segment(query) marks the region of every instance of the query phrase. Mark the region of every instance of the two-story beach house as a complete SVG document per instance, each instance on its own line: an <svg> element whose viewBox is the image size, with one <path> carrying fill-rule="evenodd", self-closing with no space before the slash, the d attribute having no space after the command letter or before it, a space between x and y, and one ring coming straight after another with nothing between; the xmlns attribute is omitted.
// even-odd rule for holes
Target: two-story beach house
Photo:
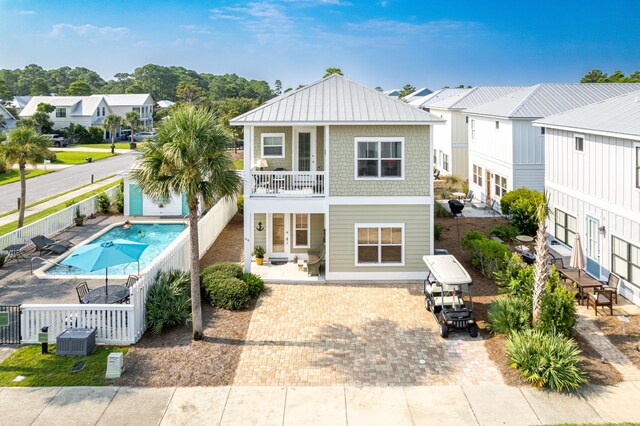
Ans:
<svg viewBox="0 0 640 426"><path fill-rule="evenodd" d="M523 187L539 191L544 191L545 144L544 139L545 127L533 127L532 122L537 119L557 114L634 91L640 90L640 84L609 84L540 84L518 90L494 100L466 110L468 116L469 148L469 186L480 200L491 206L493 200L498 201L506 192ZM497 209L500 203L495 203Z"/></svg>
<svg viewBox="0 0 640 426"><path fill-rule="evenodd" d="M520 88L516 86L479 86L474 88L464 89L448 89L446 93L451 93L449 97L440 96L432 99L422 104L421 108L426 109L433 114L446 120L445 126L434 127L433 138L434 145L433 162L444 176L453 175L466 180L469 176L467 117L463 114L465 110L496 99Z"/></svg>
<svg viewBox="0 0 640 426"><path fill-rule="evenodd" d="M104 97L107 104L113 113L124 117L127 112L134 111L140 115L140 119L138 126L142 127L149 132L153 129L153 109L155 105L155 102L150 94L105 94Z"/></svg>
<svg viewBox="0 0 640 426"><path fill-rule="evenodd" d="M102 95L92 95L90 96L35 96L31 98L23 110L18 114L22 118L27 118L32 116L37 110L38 105L42 103L53 105L57 109L49 114L50 119L53 123L53 128L58 129L67 128L71 124L81 125L87 128L94 125L101 125L104 120L104 117L112 112L106 101Z"/></svg>
<svg viewBox="0 0 640 426"><path fill-rule="evenodd" d="M231 120L231 125L244 126L244 180L244 269L249 272L253 268L252 253L256 245L266 249L265 260L272 265L297 259L300 269L305 269L304 260L315 263L322 258L326 280L408 280L425 278L427 269L421 257L433 252L433 176L431 170L431 126L444 122L440 118L341 76L335 74L307 86L285 94Z"/></svg>
<svg viewBox="0 0 640 426"><path fill-rule="evenodd" d="M586 271L598 279L606 279L608 273L612 271L624 279L619 293L636 304L640 304L640 90L557 115L544 118L533 122L537 129L544 129L545 139L545 185L551 209L550 222L550 232L563 247L572 247L576 233L580 235L585 254Z"/></svg>

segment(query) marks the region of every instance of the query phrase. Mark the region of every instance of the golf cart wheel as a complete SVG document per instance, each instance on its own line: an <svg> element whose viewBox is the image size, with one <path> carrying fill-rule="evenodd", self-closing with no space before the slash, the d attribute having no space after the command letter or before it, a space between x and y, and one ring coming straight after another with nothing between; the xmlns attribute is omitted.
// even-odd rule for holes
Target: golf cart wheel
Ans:
<svg viewBox="0 0 640 426"><path fill-rule="evenodd" d="M449 333L449 330L446 324L440 324L439 326L440 336L443 338L447 338Z"/></svg>
<svg viewBox="0 0 640 426"><path fill-rule="evenodd" d="M469 326L468 330L470 337L475 338L478 336L479 329L478 328L477 324L474 323Z"/></svg>
<svg viewBox="0 0 640 426"><path fill-rule="evenodd" d="M431 300L429 297L425 297L425 307L428 311L432 311Z"/></svg>

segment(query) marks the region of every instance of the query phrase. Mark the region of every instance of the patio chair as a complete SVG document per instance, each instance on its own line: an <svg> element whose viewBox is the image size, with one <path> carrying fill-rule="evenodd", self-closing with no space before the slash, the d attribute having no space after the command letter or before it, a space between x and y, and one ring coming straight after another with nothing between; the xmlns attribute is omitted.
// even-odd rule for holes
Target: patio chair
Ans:
<svg viewBox="0 0 640 426"><path fill-rule="evenodd" d="M614 273L610 273L607 281L601 281L603 285L603 289L608 290L613 290L613 300L616 305L618 302L618 292L621 279L619 276Z"/></svg>
<svg viewBox="0 0 640 426"><path fill-rule="evenodd" d="M309 257L307 265L308 275L311 276L320 274L320 268L325 256L325 246L323 245L318 248L310 250L308 251Z"/></svg>
<svg viewBox="0 0 640 426"><path fill-rule="evenodd" d="M131 289L135 284L138 281L139 277L135 275L129 275L128 279L127 280L124 285L128 288ZM123 302L128 304L129 302L130 304L130 297L127 297Z"/></svg>
<svg viewBox="0 0 640 426"><path fill-rule="evenodd" d="M76 291L78 296L79 302L79 303L84 304L83 300L82 300L85 295L89 293L90 290L88 286L87 282L82 282L76 286Z"/></svg>
<svg viewBox="0 0 640 426"><path fill-rule="evenodd" d="M469 190L464 199L463 198L463 202L466 204L467 203L472 204L474 198L474 194L472 190Z"/></svg>
<svg viewBox="0 0 640 426"><path fill-rule="evenodd" d="M444 200L450 200L452 198L450 194L449 193L446 188L442 188L441 190L442 194Z"/></svg>
<svg viewBox="0 0 640 426"><path fill-rule="evenodd" d="M555 266L557 271L564 269L566 269L564 262L562 258L559 258L551 257L551 254L550 257L548 261L549 265Z"/></svg>
<svg viewBox="0 0 640 426"><path fill-rule="evenodd" d="M598 306L609 307L611 316L613 314L612 303L614 291L610 289L601 289L595 288L593 292L587 293L587 310L591 306L593 306L595 311L595 316L599 315L598 314Z"/></svg>
<svg viewBox="0 0 640 426"><path fill-rule="evenodd" d="M34 244L40 255L44 252L48 252L59 255L64 253L72 247L74 243L64 240L55 240L48 238L43 235L39 235L30 239Z"/></svg>
<svg viewBox="0 0 640 426"><path fill-rule="evenodd" d="M441 174L440 170L435 170L434 175L434 180L438 180L440 178L440 174Z"/></svg>

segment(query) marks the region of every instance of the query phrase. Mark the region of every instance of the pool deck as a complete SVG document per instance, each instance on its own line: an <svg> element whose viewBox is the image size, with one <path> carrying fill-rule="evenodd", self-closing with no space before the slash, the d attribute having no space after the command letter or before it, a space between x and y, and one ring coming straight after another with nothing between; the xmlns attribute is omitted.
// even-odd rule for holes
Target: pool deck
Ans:
<svg viewBox="0 0 640 426"><path fill-rule="evenodd" d="M0 305L15 304L77 304L78 302L75 286L82 281L86 281L91 289L105 284L103 278L86 280L62 279L40 279L30 273L30 260L39 255L31 249L24 254L25 260L21 259L19 263L13 260L0 269ZM77 245L97 234L110 225L128 219L120 214L115 216L100 216L94 219L85 219L84 226L69 228L53 238L67 240ZM33 263L34 271L45 264L41 261L34 258ZM144 217L140 221L167 220L166 218ZM43 256L47 260L52 261L59 256ZM111 284L119 284L115 279ZM128 218L133 222L137 218Z"/></svg>

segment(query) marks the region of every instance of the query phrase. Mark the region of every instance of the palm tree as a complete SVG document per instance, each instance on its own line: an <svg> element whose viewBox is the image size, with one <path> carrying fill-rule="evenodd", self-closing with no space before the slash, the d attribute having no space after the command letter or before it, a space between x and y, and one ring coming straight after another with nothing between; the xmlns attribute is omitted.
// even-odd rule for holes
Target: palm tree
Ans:
<svg viewBox="0 0 640 426"><path fill-rule="evenodd" d="M219 124L214 114L206 109L189 105L185 105L176 109L160 126L156 143L143 144L142 153L132 174L134 179L145 193L153 197L164 198L176 193L185 194L189 211L191 266L191 288L193 335L193 340L200 340L203 335L199 280L198 206L201 199L205 205L213 203L217 197L232 197L241 193L242 185L241 179L233 170L232 161L226 149L230 136Z"/></svg>
<svg viewBox="0 0 640 426"><path fill-rule="evenodd" d="M130 111L126 113L124 118L125 122L129 124L131 129L131 135L130 135L132 145L134 142L134 133L138 123L140 119L140 116L138 112L134 111Z"/></svg>
<svg viewBox="0 0 640 426"><path fill-rule="evenodd" d="M549 256L549 251L546 239L546 220L549 213L549 209L547 195L543 194L543 199L537 210L538 228L536 236L536 244L535 248L536 258L534 280L534 287L532 303L533 307L533 321L534 325L539 325L541 308L541 298L544 293L546 285L550 275Z"/></svg>
<svg viewBox="0 0 640 426"><path fill-rule="evenodd" d="M18 164L20 175L20 190L21 188L18 224L18 228L22 227L24 223L24 219L26 200L26 165L29 164L35 166L45 159L50 157L51 153L48 148L50 141L48 138L37 133L33 128L25 127L21 127L12 130L8 132L7 137L0 145L0 161L8 165L9 169L14 164Z"/></svg>
<svg viewBox="0 0 640 426"><path fill-rule="evenodd" d="M123 125L123 121L122 117L116 114L110 114L105 117L103 124L103 127L109 130L110 134L111 142L111 153L114 154L115 152L115 131Z"/></svg>

